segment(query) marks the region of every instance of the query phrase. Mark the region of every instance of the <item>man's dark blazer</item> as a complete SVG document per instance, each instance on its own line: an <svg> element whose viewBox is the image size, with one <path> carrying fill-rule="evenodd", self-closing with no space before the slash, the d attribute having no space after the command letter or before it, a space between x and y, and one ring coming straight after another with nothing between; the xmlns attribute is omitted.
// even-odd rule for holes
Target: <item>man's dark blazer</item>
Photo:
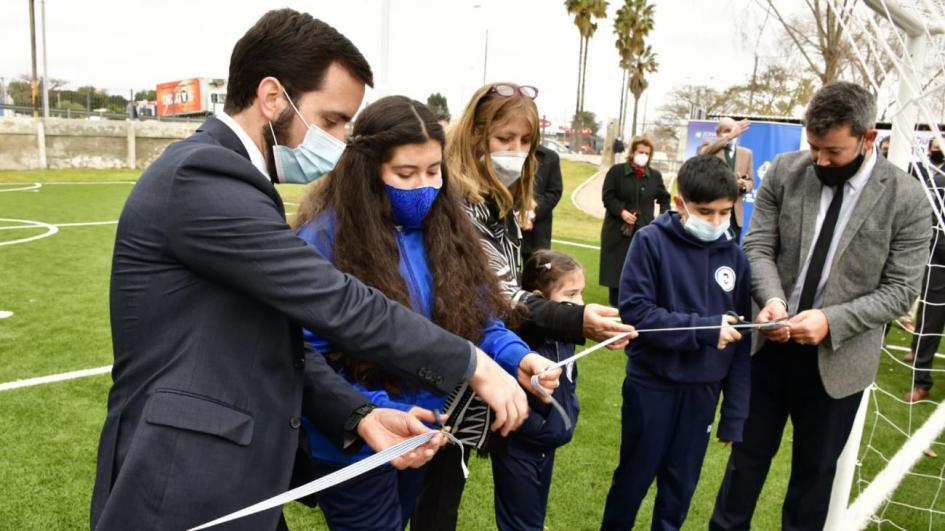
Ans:
<svg viewBox="0 0 945 531"><path fill-rule="evenodd" d="M536 152L538 167L534 187L534 197L536 201L535 217L532 230L523 232L522 253L526 257L534 251L540 249L547 249L551 248L553 210L561 198L563 187L559 155L546 147L539 145Z"/></svg>
<svg viewBox="0 0 945 531"><path fill-rule="evenodd" d="M239 137L222 122L212 117L192 137L170 146L143 174L128 198L119 221L112 264L110 304L114 359L107 417L101 435L90 523L92 529L179 530L194 526L282 492L288 488L299 441L300 415L305 415L341 446L348 417L368 401L326 365L323 356L304 350L301 327L309 328L350 354L372 361L397 375L445 394L461 383L469 366L472 344L438 328L429 321L339 271L286 225L283 202L272 184L251 164ZM272 510L231 523L226 529L274 530L280 521L280 510Z"/></svg>

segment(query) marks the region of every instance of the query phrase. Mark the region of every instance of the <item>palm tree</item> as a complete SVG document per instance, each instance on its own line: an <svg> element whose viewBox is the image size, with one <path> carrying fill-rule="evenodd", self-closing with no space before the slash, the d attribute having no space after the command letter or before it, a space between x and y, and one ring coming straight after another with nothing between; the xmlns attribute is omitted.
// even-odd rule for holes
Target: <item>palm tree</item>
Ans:
<svg viewBox="0 0 945 531"><path fill-rule="evenodd" d="M584 97L586 81L587 51L590 38L596 32L597 24L594 20L606 17L607 0L565 0L564 4L568 13L574 16L574 23L579 31L579 49L578 82L575 113L572 123L572 139L571 143L572 149L579 145L578 137L580 128L579 119L584 109Z"/></svg>
<svg viewBox="0 0 945 531"><path fill-rule="evenodd" d="M618 114L618 136L623 136L625 120L627 87L627 82L629 77L628 73L630 69L633 56L632 27L629 23L627 14L628 8L628 4L624 4L617 12L614 24L614 33L616 36L615 44L620 58L619 65L622 71L622 76L620 88L620 104Z"/></svg>
<svg viewBox="0 0 945 531"><path fill-rule="evenodd" d="M650 46L646 45L646 39L654 26L654 6L648 3L648 0L625 0L617 13L614 29L617 39L615 43L620 57L620 66L623 71L623 80L621 88L621 100L619 124L621 133L625 127L627 102L626 91L631 92L634 96L634 106L632 135L636 135L639 98L648 86L645 74L657 72L658 64Z"/></svg>
<svg viewBox="0 0 945 531"><path fill-rule="evenodd" d="M632 73L629 80L629 90L634 96L634 107L632 125L632 136L636 136L637 130L638 105L640 97L648 86L648 82L645 76L648 73L655 73L658 69L658 63L655 55L652 51L648 44L636 58L632 66Z"/></svg>
<svg viewBox="0 0 945 531"><path fill-rule="evenodd" d="M590 39L596 31L597 23L593 20L606 17L607 0L565 0L564 4L568 13L574 16L574 23L579 31L579 56L578 85L576 103L576 114L584 110L584 92L586 83L587 49Z"/></svg>

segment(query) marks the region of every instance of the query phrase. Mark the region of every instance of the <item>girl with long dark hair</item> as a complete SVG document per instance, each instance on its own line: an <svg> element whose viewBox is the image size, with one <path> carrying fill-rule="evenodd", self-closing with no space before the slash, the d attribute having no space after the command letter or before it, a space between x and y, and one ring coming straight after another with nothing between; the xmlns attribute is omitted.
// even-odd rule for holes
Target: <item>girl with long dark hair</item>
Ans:
<svg viewBox="0 0 945 531"><path fill-rule="evenodd" d="M499 320L515 316L499 291L497 279L488 266L443 161L444 133L425 105L401 96L384 97L363 110L355 121L351 140L335 168L304 199L295 222L301 237L316 247L342 271L349 273L392 299L421 313L443 328L472 341L523 383L552 363L535 353ZM409 518L426 469L399 471L386 466L316 496L331 529L403 529ZM332 362L338 371L378 405L407 411L430 424L438 422L447 397L408 384L404 375L388 372L331 347L330 339L307 334L308 341ZM451 395L451 406L441 418L465 444L478 445L488 438L492 415L488 408L469 408L473 393L465 383ZM367 447L354 455L345 455L311 424L306 424L317 475L324 475L371 454ZM542 377L549 390L557 386L559 370Z"/></svg>

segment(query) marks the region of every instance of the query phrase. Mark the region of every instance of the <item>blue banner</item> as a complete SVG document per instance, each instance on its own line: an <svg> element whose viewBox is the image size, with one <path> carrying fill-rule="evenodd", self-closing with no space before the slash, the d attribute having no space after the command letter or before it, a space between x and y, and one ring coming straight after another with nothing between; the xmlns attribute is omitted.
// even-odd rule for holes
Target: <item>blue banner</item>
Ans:
<svg viewBox="0 0 945 531"><path fill-rule="evenodd" d="M770 122L758 122L752 121L748 130L738 138L738 144L752 150L755 178L754 191L743 196L744 206L744 226L747 227L751 216L756 191L760 186L766 172L777 155L786 152L795 151L801 148L801 137L803 129L801 125ZM689 121L685 154L687 159L695 155L703 142L713 142L716 138L715 129L718 121Z"/></svg>

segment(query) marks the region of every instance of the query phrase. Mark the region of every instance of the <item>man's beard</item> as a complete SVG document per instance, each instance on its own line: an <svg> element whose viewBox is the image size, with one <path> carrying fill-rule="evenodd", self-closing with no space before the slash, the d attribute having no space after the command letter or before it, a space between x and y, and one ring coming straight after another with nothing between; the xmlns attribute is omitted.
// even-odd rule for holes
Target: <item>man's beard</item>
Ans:
<svg viewBox="0 0 945 531"><path fill-rule="evenodd" d="M273 147L275 141L278 141L280 145L285 145L292 122L296 115L293 109L289 108L282 112L275 121L271 122L271 130L269 122L263 126L262 131L265 146L264 157L265 158L268 172L274 182L278 182L281 179L277 175Z"/></svg>

